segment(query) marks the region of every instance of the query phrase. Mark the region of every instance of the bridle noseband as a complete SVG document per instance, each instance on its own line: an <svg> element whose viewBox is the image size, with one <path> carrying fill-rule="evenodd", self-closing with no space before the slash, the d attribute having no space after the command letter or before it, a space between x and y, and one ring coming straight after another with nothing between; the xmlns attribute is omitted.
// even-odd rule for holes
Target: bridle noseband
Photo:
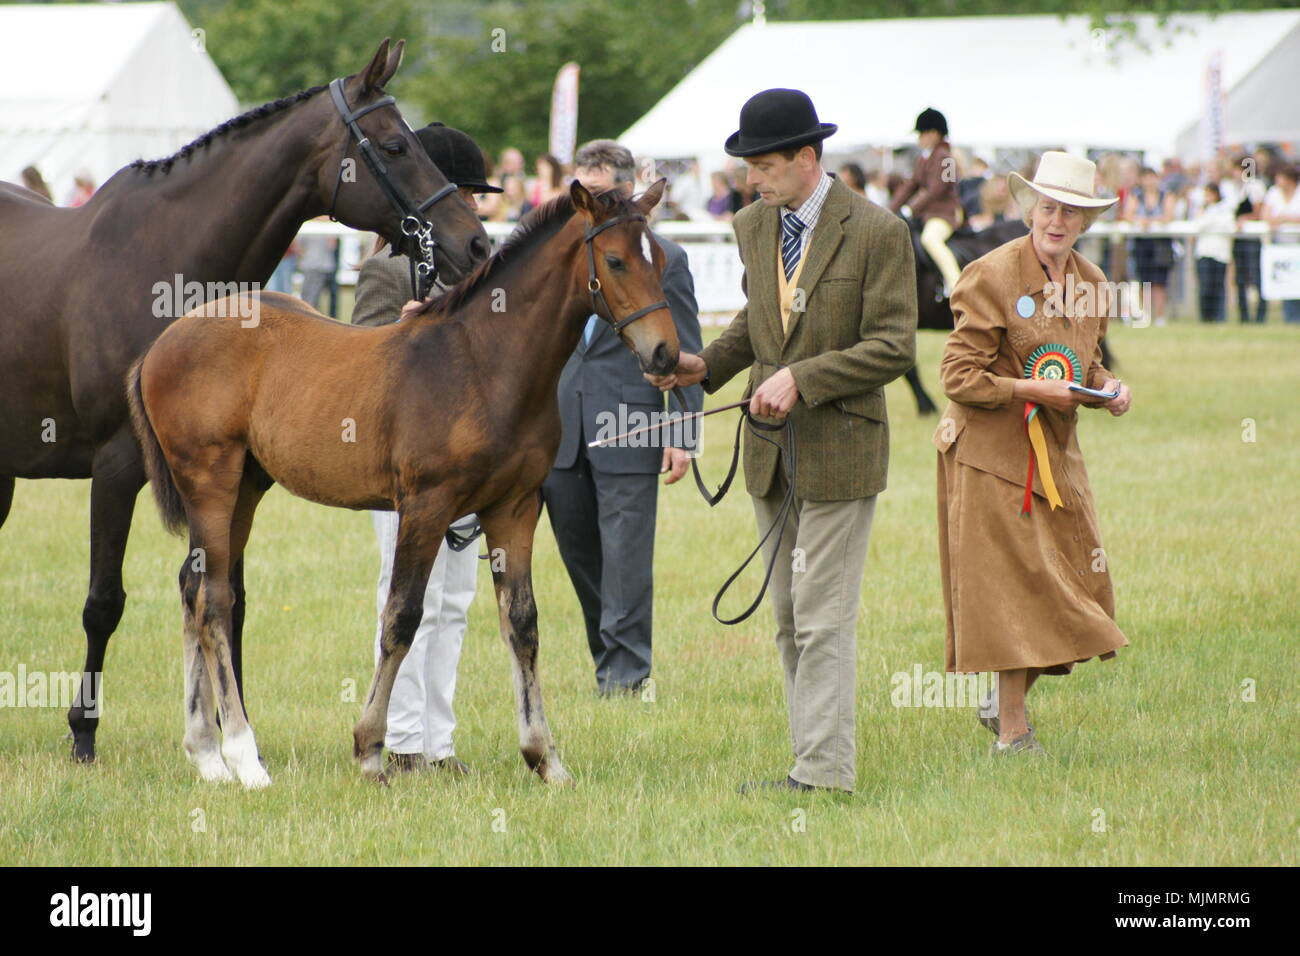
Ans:
<svg viewBox="0 0 1300 956"><path fill-rule="evenodd" d="M388 95L354 111L348 105L344 92L344 80L338 77L329 84L331 99L357 146L358 151L377 184L401 219L400 232L409 242L407 253L412 265L411 278L414 298L423 300L437 275L435 257L436 243L432 224L422 215L434 204L457 191L457 185L449 182L420 204L413 206L389 178L387 168L378 152L356 122L369 112L388 106L396 108L395 97ZM329 219L337 221L334 212L343 175L343 163L340 167L329 210Z"/></svg>
<svg viewBox="0 0 1300 956"><path fill-rule="evenodd" d="M601 283L596 273L593 241L596 235L613 226L631 221L645 222L645 215L628 213L610 219L599 225L587 229L584 238L588 262L588 290L592 296L593 310L610 324L617 334L633 322L654 311L668 308L667 301L659 301L640 309L621 320L616 320L602 290Z"/></svg>

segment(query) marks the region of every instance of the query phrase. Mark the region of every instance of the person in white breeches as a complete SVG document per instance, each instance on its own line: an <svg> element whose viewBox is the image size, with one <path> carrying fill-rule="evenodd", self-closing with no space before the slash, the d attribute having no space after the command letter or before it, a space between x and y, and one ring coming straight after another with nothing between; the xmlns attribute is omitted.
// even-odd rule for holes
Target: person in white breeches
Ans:
<svg viewBox="0 0 1300 956"><path fill-rule="evenodd" d="M456 724L453 705L458 665L467 624L468 610L475 594L478 556L475 544L457 553L444 542L432 567L425 593L423 617L392 687L385 744L397 769L416 769L422 757L431 766L460 774L469 770L455 755L453 732ZM398 530L398 514L388 511L375 511L371 514L379 545L381 561L376 600L379 619L375 635L375 653L378 660L384 608L388 598ZM475 522L472 516L456 523L457 530L464 531Z"/></svg>

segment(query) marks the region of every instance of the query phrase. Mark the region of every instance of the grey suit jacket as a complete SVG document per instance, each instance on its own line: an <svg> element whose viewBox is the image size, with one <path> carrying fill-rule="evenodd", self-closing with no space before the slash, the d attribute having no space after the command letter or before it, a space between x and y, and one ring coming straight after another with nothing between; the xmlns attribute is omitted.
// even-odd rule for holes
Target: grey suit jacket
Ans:
<svg viewBox="0 0 1300 956"><path fill-rule="evenodd" d="M649 423L650 414L667 410L665 394L644 379L637 358L603 320L599 321L589 344L580 342L562 371L557 390L562 426L562 437L554 468L570 468L576 465L581 445L608 434L616 434ZM685 250L670 240L651 233L666 255L662 285L677 331L681 351L699 353L702 343L694 286ZM648 434L645 447L605 447L586 449L593 468L619 474L659 473L665 444L689 448L689 442L680 431L664 427L661 432ZM704 395L699 385L683 389L689 411L700 411ZM680 411L673 400L672 411ZM620 420L620 405L625 413ZM610 433L610 424L618 429Z"/></svg>

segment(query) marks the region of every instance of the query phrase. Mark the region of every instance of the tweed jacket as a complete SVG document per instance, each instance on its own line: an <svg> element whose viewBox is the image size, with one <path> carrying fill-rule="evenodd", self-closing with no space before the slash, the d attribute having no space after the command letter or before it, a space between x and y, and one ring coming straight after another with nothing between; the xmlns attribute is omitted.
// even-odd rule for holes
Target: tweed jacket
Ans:
<svg viewBox="0 0 1300 956"><path fill-rule="evenodd" d="M749 370L746 398L780 368L790 368L800 396L789 416L794 425L797 445L796 495L806 500L844 500L871 496L885 489L889 444L884 386L914 366L917 317L915 265L908 227L903 221L860 196L836 179L830 188L812 236L796 289L796 306L783 333L777 277L780 232L779 209L754 203L737 213L733 226L744 267L742 282L748 301L725 331L700 354L708 367L705 390L712 393L740 371ZM763 497L773 492L781 457L772 444L746 435L744 460L746 484L751 495Z"/></svg>
<svg viewBox="0 0 1300 956"><path fill-rule="evenodd" d="M359 274L356 289L356 299L351 320L353 325L380 326L397 321L402 306L412 298L408 258L404 255L389 256L386 249L364 261ZM443 289L440 283L435 283L433 294L439 294Z"/></svg>

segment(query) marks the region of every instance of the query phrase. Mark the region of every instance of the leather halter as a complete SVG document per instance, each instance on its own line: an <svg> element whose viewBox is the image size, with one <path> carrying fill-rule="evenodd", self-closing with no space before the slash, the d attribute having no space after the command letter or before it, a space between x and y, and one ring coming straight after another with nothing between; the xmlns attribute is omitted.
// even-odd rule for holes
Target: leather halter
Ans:
<svg viewBox="0 0 1300 956"><path fill-rule="evenodd" d="M596 274L596 270L593 241L596 235L613 226L632 221L645 222L645 215L628 213L610 219L599 225L587 229L584 238L588 262L588 290L591 294L594 312L608 322L616 333L620 333L626 327L635 321L654 311L669 308L666 299L656 302L642 308L621 320L617 320L603 293L601 283Z"/></svg>
<svg viewBox="0 0 1300 956"><path fill-rule="evenodd" d="M422 214L434 204L457 191L457 185L449 182L418 205L413 205L389 178L387 167L368 137L356 122L369 112L389 106L396 108L395 97L387 95L354 111L348 105L344 91L344 79L336 78L329 85L330 97L357 146L358 151L377 184L401 220L400 227L402 235L409 241L407 252L412 264L411 279L416 299L424 299L437 274L435 252L437 246L432 225ZM329 219L337 222L334 212L343 175L343 163L340 167L329 210Z"/></svg>

